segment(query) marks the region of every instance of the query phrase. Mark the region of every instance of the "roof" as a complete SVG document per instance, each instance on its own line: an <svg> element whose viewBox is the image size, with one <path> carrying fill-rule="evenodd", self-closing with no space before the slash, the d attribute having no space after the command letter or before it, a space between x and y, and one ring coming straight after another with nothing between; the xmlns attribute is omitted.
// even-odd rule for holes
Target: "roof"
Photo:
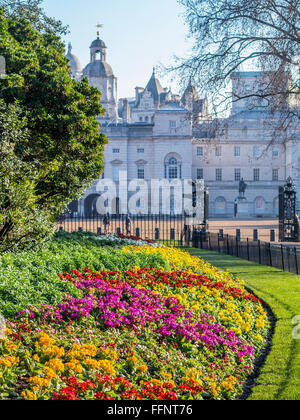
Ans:
<svg viewBox="0 0 300 420"><path fill-rule="evenodd" d="M195 87L192 83L191 79L190 78L189 84L186 89L182 97L182 103L185 105L187 105L187 98L191 96L193 96L192 97L194 101L198 101L199 99L199 95Z"/></svg>
<svg viewBox="0 0 300 420"><path fill-rule="evenodd" d="M99 38L97 38L97 39L93 41L90 47L91 48L107 48L105 43L104 42L104 41Z"/></svg>
<svg viewBox="0 0 300 420"><path fill-rule="evenodd" d="M155 76L155 72L154 70L152 76L147 85L146 88L152 95L156 103L159 102L161 93L164 93L164 90L161 85L159 81Z"/></svg>
<svg viewBox="0 0 300 420"><path fill-rule="evenodd" d="M91 62L87 65L83 71L83 75L85 76L96 77L107 77L114 76L113 71L111 67L108 63L98 60Z"/></svg>
<svg viewBox="0 0 300 420"><path fill-rule="evenodd" d="M73 54L72 53L72 46L70 43L68 47L68 52L66 55L66 57L69 61L70 66L71 70L72 73L76 73L79 72L79 74L82 70L82 66L80 61L78 57Z"/></svg>
<svg viewBox="0 0 300 420"><path fill-rule="evenodd" d="M175 102L173 103L169 103L159 108L158 112L168 112L172 111L172 112L176 111L177 112L182 112L186 113L187 111L187 110L176 103Z"/></svg>

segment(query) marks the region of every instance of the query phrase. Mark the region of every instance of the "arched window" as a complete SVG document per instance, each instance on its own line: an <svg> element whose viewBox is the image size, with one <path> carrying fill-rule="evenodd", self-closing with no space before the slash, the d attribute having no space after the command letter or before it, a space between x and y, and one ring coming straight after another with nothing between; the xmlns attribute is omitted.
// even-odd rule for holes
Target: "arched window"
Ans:
<svg viewBox="0 0 300 420"><path fill-rule="evenodd" d="M256 199L256 209L260 210L263 209L264 206L263 199L260 197Z"/></svg>
<svg viewBox="0 0 300 420"><path fill-rule="evenodd" d="M255 214L261 216L264 214L265 208L265 201L263 197L257 197L255 200L254 204L255 210Z"/></svg>
<svg viewBox="0 0 300 420"><path fill-rule="evenodd" d="M227 203L224 197L218 197L215 202L215 213L218 215L222 214L222 215L226 214L227 210Z"/></svg>
<svg viewBox="0 0 300 420"><path fill-rule="evenodd" d="M182 177L182 162L180 156L176 154L170 154L166 157L165 162L165 178L170 180L177 179L181 179Z"/></svg>

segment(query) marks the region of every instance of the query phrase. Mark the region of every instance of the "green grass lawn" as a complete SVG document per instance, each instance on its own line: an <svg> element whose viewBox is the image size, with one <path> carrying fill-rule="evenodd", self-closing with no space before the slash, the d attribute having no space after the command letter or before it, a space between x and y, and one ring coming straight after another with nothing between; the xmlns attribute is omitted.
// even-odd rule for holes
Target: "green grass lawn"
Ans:
<svg viewBox="0 0 300 420"><path fill-rule="evenodd" d="M292 274L276 269L260 265L233 257L204 250L196 249L187 249L192 255L202 257L218 268L229 271L246 282L247 287L251 289L256 295L267 303L271 308L277 320L271 351L267 358L265 365L262 368L256 385L253 389L253 392L249 399L254 400L300 400L300 340L293 339L292 332L293 327L292 320L294 316L300 315L300 276Z"/></svg>

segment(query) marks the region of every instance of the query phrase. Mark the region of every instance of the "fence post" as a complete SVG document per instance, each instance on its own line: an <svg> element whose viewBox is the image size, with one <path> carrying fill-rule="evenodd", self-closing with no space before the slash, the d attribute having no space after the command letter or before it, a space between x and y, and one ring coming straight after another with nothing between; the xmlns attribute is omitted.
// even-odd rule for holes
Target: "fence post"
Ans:
<svg viewBox="0 0 300 420"><path fill-rule="evenodd" d="M269 243L269 247L270 259L270 266L273 267L272 251L271 243Z"/></svg>
<svg viewBox="0 0 300 420"><path fill-rule="evenodd" d="M227 255L231 255L229 253L229 236L227 233Z"/></svg>
<svg viewBox="0 0 300 420"><path fill-rule="evenodd" d="M140 235L140 228L136 228L136 237L138 237L139 239Z"/></svg>
<svg viewBox="0 0 300 420"><path fill-rule="evenodd" d="M297 249L298 248L294 247L295 259L295 264L297 275L299 275L298 259L297 258Z"/></svg>
<svg viewBox="0 0 300 420"><path fill-rule="evenodd" d="M258 240L259 255L259 264L262 264L261 253L261 242L262 241Z"/></svg>
<svg viewBox="0 0 300 420"><path fill-rule="evenodd" d="M220 242L220 234L218 234L218 252L221 253Z"/></svg>
<svg viewBox="0 0 300 420"><path fill-rule="evenodd" d="M282 264L282 270L285 271L284 257L283 250L283 244L281 244L281 250Z"/></svg>
<svg viewBox="0 0 300 420"><path fill-rule="evenodd" d="M102 228L98 228L97 233L98 236L101 236L102 234Z"/></svg>
<svg viewBox="0 0 300 420"><path fill-rule="evenodd" d="M250 251L249 238L247 238L247 256L249 262L250 260Z"/></svg>

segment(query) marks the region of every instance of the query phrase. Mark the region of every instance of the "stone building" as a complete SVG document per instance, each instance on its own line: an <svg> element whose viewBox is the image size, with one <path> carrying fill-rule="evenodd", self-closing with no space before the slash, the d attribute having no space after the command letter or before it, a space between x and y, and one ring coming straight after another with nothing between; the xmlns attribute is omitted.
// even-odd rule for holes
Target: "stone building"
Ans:
<svg viewBox="0 0 300 420"><path fill-rule="evenodd" d="M232 218L236 216L236 205L239 194L238 187L242 177L248 185L246 196L248 207L247 217L276 217L278 213L278 189L290 175L294 179L300 195L300 150L298 136L287 133L284 138L274 138L273 129L277 116L273 115L264 101L256 99L233 100L230 115L226 118L216 121L209 114L209 104L207 98L200 98L191 80L182 97L172 93L170 89L162 86L156 75L154 70L145 88L135 87L135 97L117 100L117 80L111 67L107 62L107 47L99 36L90 46L90 63L82 70L79 60L72 54L69 46L68 55L72 76L78 80L82 77L87 77L90 83L102 92L102 103L106 110L106 116L99 118L103 130L110 142L105 147L104 163L105 167L103 177L112 179L118 183L120 171L128 171L128 181L135 179L146 180L149 184L152 179L203 179L210 192L210 218ZM240 97L243 92L253 92L260 88L268 73L258 72L239 72L232 75L232 98ZM97 179L88 190L76 209L79 214L89 216L94 212L95 204L99 194L96 190ZM175 203L171 201L170 205L171 213ZM141 208L141 214L146 209Z"/></svg>

